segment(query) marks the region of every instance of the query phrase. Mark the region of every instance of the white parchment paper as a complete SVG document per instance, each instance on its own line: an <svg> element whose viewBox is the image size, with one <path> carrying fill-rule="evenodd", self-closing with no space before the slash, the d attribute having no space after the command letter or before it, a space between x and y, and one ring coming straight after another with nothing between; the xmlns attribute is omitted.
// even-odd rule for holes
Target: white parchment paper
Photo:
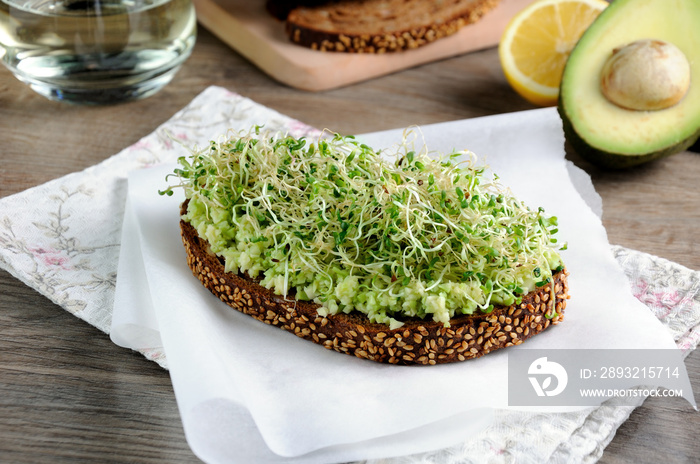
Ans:
<svg viewBox="0 0 700 464"><path fill-rule="evenodd" d="M570 299L563 323L515 348L497 351L477 360L443 366L411 367L381 365L332 352L232 310L204 289L188 270L178 228L180 196L162 197L156 193L166 185L165 176L174 166L162 166L131 172L114 312L113 337L129 346L134 329L150 343L162 340L188 440L195 453L207 462L338 462L406 454L449 446L486 427L494 408L507 408L507 363L509 350L535 348L676 348L672 338L650 311L632 296L625 277L613 258L602 223L573 186L564 156L560 122L554 111L541 110L440 124L420 128L430 150L471 149L521 198L535 208L539 206L559 218L560 236L570 244L564 256L570 275ZM360 139L379 149L399 142L402 130L363 135Z"/></svg>

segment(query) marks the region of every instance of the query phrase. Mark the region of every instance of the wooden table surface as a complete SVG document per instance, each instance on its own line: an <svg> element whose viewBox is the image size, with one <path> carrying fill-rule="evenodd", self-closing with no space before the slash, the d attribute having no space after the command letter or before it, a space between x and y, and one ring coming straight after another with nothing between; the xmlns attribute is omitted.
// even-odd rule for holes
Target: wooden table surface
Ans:
<svg viewBox="0 0 700 464"><path fill-rule="evenodd" d="M80 107L47 101L16 80L7 69L0 68L0 198L100 162L147 135L208 86L220 85L311 125L330 128L342 133L358 133L531 109L529 105L510 90L502 74L494 48L419 67L344 88L320 93L307 93L278 84L201 28L197 44L191 57L168 87L147 100L107 107ZM116 462L171 463L198 462L186 444L168 372L143 357L113 344L107 335L76 318L4 272L0 270L0 462ZM610 242L663 257L699 271L700 249L696 240L700 224L700 155L687 152L628 172L603 172L584 163L573 154L568 156L591 175L604 204L604 220ZM603 454L602 463L698 462L700 455L700 416L682 399L650 399L632 413ZM694 352L686 360L696 398L700 398L700 353Z"/></svg>

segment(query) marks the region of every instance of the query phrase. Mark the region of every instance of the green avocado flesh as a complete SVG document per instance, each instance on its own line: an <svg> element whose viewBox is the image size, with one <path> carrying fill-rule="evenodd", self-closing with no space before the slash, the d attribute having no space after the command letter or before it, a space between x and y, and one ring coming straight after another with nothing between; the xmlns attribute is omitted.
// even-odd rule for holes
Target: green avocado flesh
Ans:
<svg viewBox="0 0 700 464"><path fill-rule="evenodd" d="M597 165L609 168L629 167L682 151L691 146L700 134L700 58L700 0L616 0L601 14L585 33L572 52L565 68L560 89L559 110L567 138L579 155ZM690 63L691 85L684 98L677 104L665 109L650 111L641 111L625 109L607 100L600 88L602 68L614 49L642 39L657 39L673 44L681 50Z"/></svg>

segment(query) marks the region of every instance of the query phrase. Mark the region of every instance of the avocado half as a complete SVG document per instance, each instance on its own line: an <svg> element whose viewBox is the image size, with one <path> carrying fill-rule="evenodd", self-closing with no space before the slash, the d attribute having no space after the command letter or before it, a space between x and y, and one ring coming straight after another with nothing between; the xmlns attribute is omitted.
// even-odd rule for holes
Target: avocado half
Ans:
<svg viewBox="0 0 700 464"><path fill-rule="evenodd" d="M607 168L626 168L683 151L692 145L700 136L700 0L615 0L598 17L583 35L571 53L564 70L560 90L558 108L566 137L578 154L596 165ZM600 85L603 66L614 49L642 39L657 39L673 44L683 52L690 65L691 85L684 98L674 106L662 110L644 111L625 109L611 102L603 95Z"/></svg>

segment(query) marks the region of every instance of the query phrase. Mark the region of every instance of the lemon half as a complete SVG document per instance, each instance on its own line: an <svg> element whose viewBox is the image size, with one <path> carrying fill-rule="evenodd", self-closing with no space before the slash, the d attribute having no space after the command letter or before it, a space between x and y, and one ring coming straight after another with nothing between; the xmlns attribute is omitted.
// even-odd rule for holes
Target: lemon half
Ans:
<svg viewBox="0 0 700 464"><path fill-rule="evenodd" d="M537 0L519 12L507 25L499 45L499 58L506 78L515 91L531 103L541 106L551 106L556 104L563 70L570 53L584 32L608 4L605 0Z"/></svg>

